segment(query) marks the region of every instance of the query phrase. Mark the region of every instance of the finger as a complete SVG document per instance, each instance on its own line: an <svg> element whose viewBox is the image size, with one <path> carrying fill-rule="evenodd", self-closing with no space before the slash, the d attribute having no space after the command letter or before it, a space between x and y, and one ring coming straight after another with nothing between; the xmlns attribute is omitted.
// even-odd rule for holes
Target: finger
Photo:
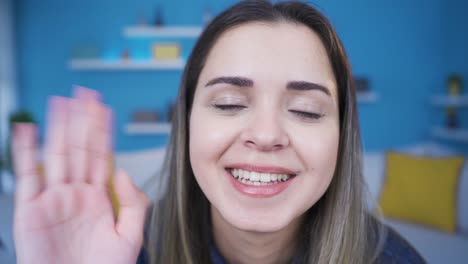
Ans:
<svg viewBox="0 0 468 264"><path fill-rule="evenodd" d="M71 99L70 104L70 116L67 127L68 153L68 161L70 177L70 181L73 182L85 181L87 167L87 143L89 127L89 123L87 119L85 103L75 99Z"/></svg>
<svg viewBox="0 0 468 264"><path fill-rule="evenodd" d="M112 171L112 134L111 130L113 121L112 112L109 108L99 104L96 108L96 118L94 118L93 131L93 135L90 139L91 165L90 176L91 174L90 183L100 185L107 185Z"/></svg>
<svg viewBox="0 0 468 264"><path fill-rule="evenodd" d="M46 183L51 186L56 184L60 184L67 181L66 159L67 151L66 143L67 145L67 121L69 114L69 108L70 100L63 97L52 97L49 102L48 118L47 119L46 139L44 153L45 153L44 158L46 177Z"/></svg>
<svg viewBox="0 0 468 264"><path fill-rule="evenodd" d="M101 101L101 96L97 91L80 86L74 86L74 92L73 90L74 96L75 98L83 100L96 101Z"/></svg>
<svg viewBox="0 0 468 264"><path fill-rule="evenodd" d="M14 125L12 141L12 149L14 161L14 168L17 181L16 194L16 198L19 203L26 202L40 194L42 187L41 180L37 172L36 153L37 155L36 140L37 136L36 127L34 124L19 123Z"/></svg>
<svg viewBox="0 0 468 264"><path fill-rule="evenodd" d="M118 171L115 180L115 189L119 202L119 212L116 229L119 234L126 239L135 243L135 245L140 245L143 240L143 233L146 211L149 204L149 198L135 186L126 172L122 171Z"/></svg>
<svg viewBox="0 0 468 264"><path fill-rule="evenodd" d="M92 119L93 121L92 109L97 101L97 93L91 90L81 87L77 87L74 92L76 99L71 99L71 111L69 124L68 128L69 152L70 153L68 161L70 168L71 181L78 182L86 182L88 177L89 165L89 141L92 131Z"/></svg>

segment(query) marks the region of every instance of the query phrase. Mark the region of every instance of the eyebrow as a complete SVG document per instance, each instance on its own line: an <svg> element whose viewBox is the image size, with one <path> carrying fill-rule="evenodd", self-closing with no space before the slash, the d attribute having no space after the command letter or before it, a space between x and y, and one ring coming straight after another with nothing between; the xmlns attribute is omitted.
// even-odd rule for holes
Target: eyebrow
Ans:
<svg viewBox="0 0 468 264"><path fill-rule="evenodd" d="M217 84L223 83L232 85L240 87L253 87L254 81L250 79L243 77L235 76L229 77L223 76L225 77L218 77L208 81L205 87L210 86ZM287 90L306 91L315 90L320 91L326 94L326 95L331 96L330 90L324 86L319 84L305 81L291 81L287 83L286 88Z"/></svg>
<svg viewBox="0 0 468 264"><path fill-rule="evenodd" d="M329 96L331 96L330 90L324 86L319 84L305 81L292 81L287 83L286 89L291 90L302 91L317 90L322 92Z"/></svg>
<svg viewBox="0 0 468 264"><path fill-rule="evenodd" d="M247 78L234 76L235 77L221 77L215 78L209 81L205 86L210 86L221 83L231 84L232 85L242 87L252 87L254 83L253 80Z"/></svg>

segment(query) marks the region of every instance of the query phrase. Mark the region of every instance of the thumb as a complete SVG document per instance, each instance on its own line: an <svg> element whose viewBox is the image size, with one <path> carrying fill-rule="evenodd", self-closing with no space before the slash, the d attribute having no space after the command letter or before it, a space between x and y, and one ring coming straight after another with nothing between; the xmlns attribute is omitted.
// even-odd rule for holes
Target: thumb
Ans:
<svg viewBox="0 0 468 264"><path fill-rule="evenodd" d="M116 229L120 236L135 244L136 245L141 246L143 239L143 233L146 211L149 204L149 200L147 196L136 187L126 172L119 170L116 175L115 182L115 191L119 202L119 206Z"/></svg>

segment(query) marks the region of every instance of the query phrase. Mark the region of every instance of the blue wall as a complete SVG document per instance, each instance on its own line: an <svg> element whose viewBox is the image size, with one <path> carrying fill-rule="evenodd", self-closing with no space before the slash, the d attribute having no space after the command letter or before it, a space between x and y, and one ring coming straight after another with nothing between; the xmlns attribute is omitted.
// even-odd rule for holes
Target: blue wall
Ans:
<svg viewBox="0 0 468 264"><path fill-rule="evenodd" d="M431 126L444 123L443 109L431 107L428 99L432 94L445 92L445 79L449 72L460 72L468 83L468 29L463 25L468 25L468 1L456 0L418 0L374 1L370 0L336 1L317 0L313 2L332 20L347 50L355 75L368 76L372 88L380 96L376 104L360 104L361 128L365 150L378 150L430 140L429 130ZM140 13L148 18L153 16L156 6L163 6L165 23L174 25L201 24L203 11L207 5L215 14L237 1L192 1L188 0L168 1L143 0L133 2L120 0L104 1L21 0L16 2L16 19L19 67L20 102L23 108L31 110L42 125L48 95L70 95L72 85L77 84L97 89L103 94L106 103L116 110L116 150L127 150L147 148L162 145L167 141L165 136L129 136L124 133L124 126L133 110L146 108L163 110L176 95L182 71L110 72L81 72L68 70L67 64L74 47L91 43L98 45L108 57L117 54L120 49L127 48L136 51L147 45L148 40L127 40L122 35L123 27L135 24ZM192 43L185 43L183 55L187 55Z"/></svg>
<svg viewBox="0 0 468 264"><path fill-rule="evenodd" d="M444 73L448 74L456 72L462 75L464 82L464 94L468 96L468 13L468 1L464 0L450 0L446 2L445 1L442 9L444 19L443 22L443 33L442 38L444 39L443 46L443 53ZM460 113L460 119L464 128L468 128L468 108L464 107ZM468 144L464 144L466 145L460 148L464 153L468 153Z"/></svg>

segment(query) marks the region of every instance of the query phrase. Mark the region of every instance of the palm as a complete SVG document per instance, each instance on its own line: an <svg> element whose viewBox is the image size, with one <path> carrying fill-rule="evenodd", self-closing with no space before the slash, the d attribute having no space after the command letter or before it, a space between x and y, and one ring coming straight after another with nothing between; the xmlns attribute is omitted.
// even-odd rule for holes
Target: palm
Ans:
<svg viewBox="0 0 468 264"><path fill-rule="evenodd" d="M63 170L51 168L48 174L50 183L34 191L34 186L40 185L36 182L39 177L24 175L19 177L15 215L15 241L17 248L18 261L24 263L135 263L141 246L144 212L146 201L143 195L136 190L126 175L119 176L116 181L116 188L120 198L125 199L132 204L140 204L136 207L121 201L122 207L120 217L122 221L116 220L108 193L106 172L103 165L107 161L103 159L99 167L99 162L89 163L88 168L94 168L101 173L96 174L91 170L81 170L81 172L89 171L78 178L80 170ZM27 153L23 152L16 165L18 175L22 171L30 171L27 167ZM27 137L20 141L21 134L17 139L17 152L21 152L21 144L25 145L29 143ZM69 172L70 176L66 177L65 171ZM29 178L29 187L25 186ZM70 168L78 168L76 164ZM94 173L94 178L88 178ZM87 152L88 159L91 154Z"/></svg>
<svg viewBox="0 0 468 264"><path fill-rule="evenodd" d="M29 246L23 250L29 251L35 259L43 259L47 263L70 263L69 260L74 259L79 263L108 263L109 257L99 260L98 253L104 256L112 256L112 252L119 252L118 256L129 256L134 257L138 252L139 244L121 239L115 229L113 212L105 191L89 185L76 186L64 185L48 190L16 212L16 231L17 243L23 243ZM130 263L132 261L119 258L120 263ZM85 259L91 255L93 259ZM117 260L109 263L119 263ZM61 248L60 252L55 250Z"/></svg>

